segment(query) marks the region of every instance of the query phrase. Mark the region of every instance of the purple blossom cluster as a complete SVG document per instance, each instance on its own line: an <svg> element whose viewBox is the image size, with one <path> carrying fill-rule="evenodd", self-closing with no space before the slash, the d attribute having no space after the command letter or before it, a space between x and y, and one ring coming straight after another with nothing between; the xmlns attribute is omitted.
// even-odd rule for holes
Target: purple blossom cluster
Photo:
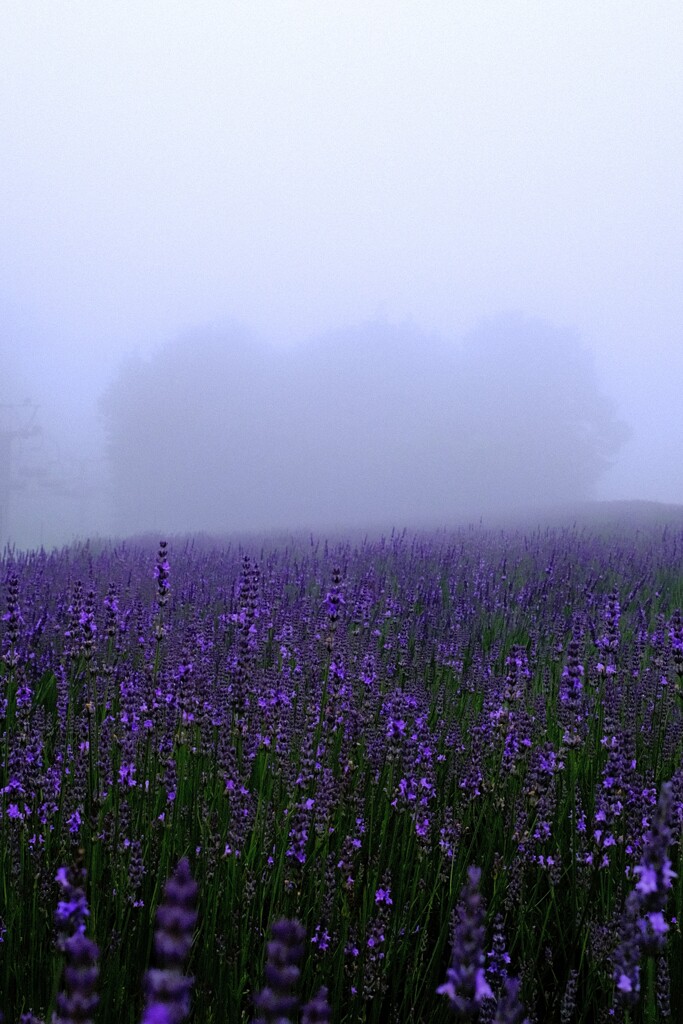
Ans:
<svg viewBox="0 0 683 1024"><path fill-rule="evenodd" d="M45 1018L176 1024L199 1006L209 1019L340 1021L440 1018L549 1023L608 1018L648 1000L681 1014L680 839L683 816L683 627L676 578L683 536L672 531L609 536L568 531L496 534L474 531L428 536L398 534L379 540L212 546L200 540L76 547L57 552L5 553L0 564L0 878L0 987L8 1024L32 1007ZM51 970L37 971L30 965L53 949ZM60 1002L54 982L64 961ZM274 920L264 966L265 931Z"/></svg>
<svg viewBox="0 0 683 1024"><path fill-rule="evenodd" d="M484 945L485 935L485 912L479 888L481 873L478 868L469 867L467 885L462 889L453 941L452 964L448 969L446 982L437 989L437 993L446 996L455 1014L461 1019L472 1019L477 1017L482 1003L487 999L493 999L493 992L486 978Z"/></svg>
<svg viewBox="0 0 683 1024"><path fill-rule="evenodd" d="M662 787L651 825L645 834L640 863L632 870L638 880L627 898L621 928L621 940L614 955L614 979L621 1002L634 1006L641 990L640 964L643 953L660 954L665 951L667 934L670 928L666 915L667 904L671 893L672 882L677 876L668 853L672 840L673 797L671 783L665 783Z"/></svg>
<svg viewBox="0 0 683 1024"><path fill-rule="evenodd" d="M144 983L146 1002L141 1024L180 1024L189 1014L189 1000L193 979L185 975L184 970L189 956L197 918L196 908L198 887L192 876L187 858L183 858L165 885L164 897L157 910L154 943L156 966L147 971Z"/></svg>

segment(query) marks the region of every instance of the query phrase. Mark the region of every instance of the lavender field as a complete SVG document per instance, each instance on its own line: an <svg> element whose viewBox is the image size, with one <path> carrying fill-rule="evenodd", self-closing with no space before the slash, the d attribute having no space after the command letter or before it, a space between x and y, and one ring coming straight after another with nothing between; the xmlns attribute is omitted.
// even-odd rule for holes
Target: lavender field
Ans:
<svg viewBox="0 0 683 1024"><path fill-rule="evenodd" d="M207 540L74 546L55 553L4 551L0 575L0 1006L6 1023L95 1021L104 1024L270 1021L399 1022L495 1021L499 1024L680 1020L683 1013L681 838L683 810L683 529L652 525L636 530L569 528L400 535L376 541L303 541L210 545Z"/></svg>

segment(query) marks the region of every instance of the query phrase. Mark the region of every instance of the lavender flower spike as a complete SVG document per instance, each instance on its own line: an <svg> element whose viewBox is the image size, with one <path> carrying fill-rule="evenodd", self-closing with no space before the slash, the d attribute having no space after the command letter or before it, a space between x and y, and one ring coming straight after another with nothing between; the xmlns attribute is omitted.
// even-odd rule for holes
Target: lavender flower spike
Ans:
<svg viewBox="0 0 683 1024"><path fill-rule="evenodd" d="M55 878L61 889L61 897L58 901L54 917L57 934L57 947L64 952L68 938L77 932L84 932L89 911L84 886L86 873L83 864L83 853L79 850L74 864L68 868L64 866L59 868Z"/></svg>
<svg viewBox="0 0 683 1024"><path fill-rule="evenodd" d="M447 995L452 1009L461 1019L476 1019L482 1002L486 998L494 998L493 993L485 977L484 964L485 912L482 898L479 892L480 869L473 866L468 869L468 883L462 888L458 920L454 931L452 965L447 971L447 981L436 990L438 994Z"/></svg>
<svg viewBox="0 0 683 1024"><path fill-rule="evenodd" d="M329 1024L332 1018L332 1012L328 1000L328 991L326 987L321 987L314 997L303 1007L302 1012L301 1024Z"/></svg>
<svg viewBox="0 0 683 1024"><path fill-rule="evenodd" d="M613 977L619 1002L628 1006L636 1005L640 995L640 960L643 953L660 954L664 951L669 927L664 915L673 877L677 877L667 852L672 840L673 791L671 781L663 783L650 830L645 835L641 863L633 871L640 878L627 898L622 921L621 940L615 951L613 961Z"/></svg>
<svg viewBox="0 0 683 1024"><path fill-rule="evenodd" d="M265 969L266 985L254 1000L256 1008L260 1014L253 1024L284 1024L296 1015L299 1005L299 999L292 991L300 975L299 963L303 957L305 932L301 924L294 920L282 919L272 925L272 939L268 944L268 956Z"/></svg>
<svg viewBox="0 0 683 1024"><path fill-rule="evenodd" d="M641 982L640 977L640 965L641 953L639 919L640 902L637 890L632 890L627 898L621 925L621 939L614 953L613 962L613 978L615 983L617 1000L622 1005L631 1007L636 1005L640 997Z"/></svg>
<svg viewBox="0 0 683 1024"><path fill-rule="evenodd" d="M664 917L667 901L673 878L677 877L668 854L668 849L672 841L672 830L671 825L673 798L671 781L662 785L657 807L654 814L651 827L645 837L644 847L640 865L633 870L640 877L635 887L640 897L642 918L641 925L642 934L641 945L644 951L650 953L661 953L666 945L666 933L669 927Z"/></svg>
<svg viewBox="0 0 683 1024"><path fill-rule="evenodd" d="M528 1024L528 1017L524 1017L525 1009L519 998L519 992L521 985L519 979L511 977L505 980L505 987L498 1001L493 1024Z"/></svg>
<svg viewBox="0 0 683 1024"><path fill-rule="evenodd" d="M55 877L62 891L55 914L55 922L57 930L57 946L65 954L66 962L64 969L63 987L57 997L57 1008L52 1018L52 1024L90 1024L99 1001L96 990L99 974L98 962L99 951L98 946L85 936L85 924L89 911L84 886L86 873L83 863L83 851L79 850L74 864L71 868L61 867Z"/></svg>
<svg viewBox="0 0 683 1024"><path fill-rule="evenodd" d="M158 966L149 970L145 977L146 1003L141 1024L179 1024L189 1015L190 997L193 979L183 973L190 950L197 917L196 903L198 887L192 878L188 861L184 857L165 885L164 898L157 911L154 946Z"/></svg>
<svg viewBox="0 0 683 1024"><path fill-rule="evenodd" d="M57 1010L52 1019L52 1024L92 1024L94 1013L100 1001L96 991L99 974L98 961L99 951L98 946L81 931L77 931L65 942L66 964L64 971L64 987L57 997Z"/></svg>

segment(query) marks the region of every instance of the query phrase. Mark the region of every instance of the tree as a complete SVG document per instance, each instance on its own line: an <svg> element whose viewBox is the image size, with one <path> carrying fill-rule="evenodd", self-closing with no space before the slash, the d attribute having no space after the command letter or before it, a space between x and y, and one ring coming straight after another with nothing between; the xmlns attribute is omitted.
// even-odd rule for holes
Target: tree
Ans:
<svg viewBox="0 0 683 1024"><path fill-rule="evenodd" d="M173 341L150 359L127 363L102 400L120 531L127 533L150 529L223 531L253 529L444 524L483 513L587 498L624 435L599 387L590 360L572 335L534 321L511 318L481 325L460 349L416 329L375 323L337 330L289 353L270 349L236 325L213 335L198 334Z"/></svg>
<svg viewBox="0 0 683 1024"><path fill-rule="evenodd" d="M479 471L486 480L485 489L505 490L508 504L523 506L559 504L592 498L601 475L609 467L629 434L628 427L617 419L614 403L601 391L592 357L572 331L559 329L541 321L512 315L482 322L467 338L461 364L462 412L476 446Z"/></svg>

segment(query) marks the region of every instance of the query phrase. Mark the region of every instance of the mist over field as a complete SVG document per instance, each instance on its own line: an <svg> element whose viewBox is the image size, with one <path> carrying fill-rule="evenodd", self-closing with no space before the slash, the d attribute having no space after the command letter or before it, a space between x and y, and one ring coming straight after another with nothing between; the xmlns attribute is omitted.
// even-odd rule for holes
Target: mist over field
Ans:
<svg viewBox="0 0 683 1024"><path fill-rule="evenodd" d="M428 527L528 514L544 517L587 501L683 504L681 381L683 377L683 201L680 193L683 13L675 4L526 5L494 10L480 5L245 3L73 5L59 10L32 1L0 10L4 57L0 77L0 545L49 546L81 537L153 533Z"/></svg>
<svg viewBox="0 0 683 1024"><path fill-rule="evenodd" d="M237 324L222 330L188 332L149 357L125 361L100 398L97 412L103 431L102 464L84 455L72 462L72 478L61 477L56 454L50 462L37 408L27 401L15 409L14 447L23 450L16 476L25 486L13 489L11 510L27 531L32 515L32 489L42 488L47 506L41 504L41 544L48 509L66 525L80 515L81 528L124 536L149 531L226 534L236 531L379 529L440 526L536 511L542 516L560 507L594 498L597 485L630 434L599 386L591 356L572 333L542 322L511 315L482 323L457 346L415 328L376 321L336 330L289 351L279 350Z"/></svg>
<svg viewBox="0 0 683 1024"><path fill-rule="evenodd" d="M377 322L334 332L290 353L278 352L236 330L210 336L195 333L163 349L154 360L130 362L109 389L101 402L114 487L113 510L120 529L132 533L144 523L219 533L238 530L448 525L472 517L584 499L592 495L596 483L626 434L597 385L591 362L572 337L546 326L509 318L482 326L459 351L411 327L396 328Z"/></svg>

